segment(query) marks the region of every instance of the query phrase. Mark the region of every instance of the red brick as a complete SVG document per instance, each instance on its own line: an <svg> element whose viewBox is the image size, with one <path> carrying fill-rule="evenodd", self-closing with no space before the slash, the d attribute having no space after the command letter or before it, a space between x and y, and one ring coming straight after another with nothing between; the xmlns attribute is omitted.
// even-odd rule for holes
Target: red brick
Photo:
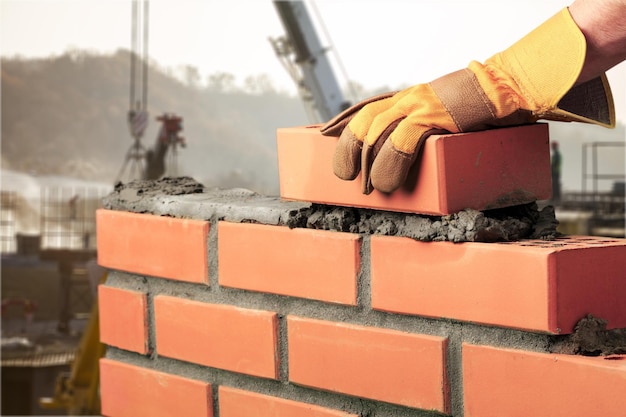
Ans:
<svg viewBox="0 0 626 417"><path fill-rule="evenodd" d="M98 290L98 298L100 339L102 343L142 354L148 353L148 333L147 300L146 294L139 291L127 290L99 285Z"/></svg>
<svg viewBox="0 0 626 417"><path fill-rule="evenodd" d="M304 229L289 229L288 227L220 222L218 227L219 263L219 283L224 286L243 289L298 297L351 305L356 305L356 291L360 260L360 237L354 234Z"/></svg>
<svg viewBox="0 0 626 417"><path fill-rule="evenodd" d="M412 334L393 330L322 321L290 316L288 322L289 381L297 384L410 407L448 412L449 404L445 359L447 338Z"/></svg>
<svg viewBox="0 0 626 417"><path fill-rule="evenodd" d="M626 240L595 237L568 237L553 241L529 240L510 243L481 243L419 242L408 238L375 236L371 240L371 288L373 309L438 318L445 318L552 333L571 333L577 321L589 314L608 320L608 328L626 327L626 310L623 306L623 297L626 292Z"/></svg>
<svg viewBox="0 0 626 417"><path fill-rule="evenodd" d="M334 176L332 169L332 160L337 138L322 136L318 126L277 129L277 143L281 197L290 200L299 200L329 204L439 215L457 212L465 208L481 210L525 203L548 198L551 194L551 181L548 128L546 124L531 125L469 133L431 136L426 142L420 162L410 174L406 185L392 194L386 194L375 191L369 195L362 195L360 175L355 181L343 181Z"/></svg>
<svg viewBox="0 0 626 417"><path fill-rule="evenodd" d="M205 221L173 218L153 215L132 213L100 209L97 213L97 229L98 261L102 266L134 273L197 283L208 283L207 244L209 223Z"/></svg>
<svg viewBox="0 0 626 417"><path fill-rule="evenodd" d="M108 417L135 417L140 416L163 417L213 417L211 384L178 376L139 367L104 358L100 362L100 387L102 407L102 414Z"/></svg>
<svg viewBox="0 0 626 417"><path fill-rule="evenodd" d="M219 401L220 417L248 417L252 416L259 417L358 417L358 415L330 409L314 405L260 394L228 387L220 386L218 395Z"/></svg>
<svg viewBox="0 0 626 417"><path fill-rule="evenodd" d="M276 379L278 375L277 332L277 314L272 312L239 308L231 306L211 304L167 296L157 296L154 300L156 336L156 348L159 355L165 356L216 368L262 377Z"/></svg>
<svg viewBox="0 0 626 417"><path fill-rule="evenodd" d="M616 356L614 361L604 357L590 357L548 354L463 344L463 376L465 417L501 417L556 416L579 417L597 416L610 417L624 416L626 408L626 356Z"/></svg>

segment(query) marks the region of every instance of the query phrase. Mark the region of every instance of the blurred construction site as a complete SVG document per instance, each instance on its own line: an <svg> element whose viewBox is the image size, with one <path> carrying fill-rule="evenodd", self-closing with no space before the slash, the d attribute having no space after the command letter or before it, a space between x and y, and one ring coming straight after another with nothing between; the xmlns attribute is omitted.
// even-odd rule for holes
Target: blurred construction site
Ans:
<svg viewBox="0 0 626 417"><path fill-rule="evenodd" d="M215 73L202 85L196 68L187 66L183 79L151 62L147 48L148 1L132 2L132 48L109 55L73 50L61 56L43 59L2 58L2 181L0 219L2 322L2 415L31 415L88 414L98 408L94 400L79 401L69 393L80 383L97 384L97 374L77 370L77 360L94 366L97 355L92 349L98 335L85 337L88 326L94 323L93 311L97 286L106 272L97 265L96 211L118 181L159 179L165 176L190 175L207 186L248 188L261 194L279 194L275 142L275 128L324 122L357 100L391 88L365 89L334 69L343 67L326 54L333 50L329 37L318 38L321 17L310 19L304 2L274 2L276 14L284 29L284 37L270 39L268 54L274 53L295 84L297 95L278 91L264 74L247 79L242 88L234 84L232 73ZM561 143L563 159L562 191L559 198L538 203L555 206L562 234L625 237L625 130L623 123L610 133L550 123L551 137Z"/></svg>
<svg viewBox="0 0 626 417"><path fill-rule="evenodd" d="M103 273L96 263L95 211L101 206L102 197L111 191L109 186L53 186L39 186L39 195L33 195L37 190L32 187L30 196L25 188L22 192L2 190L1 197L0 240L2 260L2 415L37 415L58 414L60 410L46 410L39 405L40 398L51 396L59 375L68 372L74 360L81 336L92 311L98 277Z"/></svg>

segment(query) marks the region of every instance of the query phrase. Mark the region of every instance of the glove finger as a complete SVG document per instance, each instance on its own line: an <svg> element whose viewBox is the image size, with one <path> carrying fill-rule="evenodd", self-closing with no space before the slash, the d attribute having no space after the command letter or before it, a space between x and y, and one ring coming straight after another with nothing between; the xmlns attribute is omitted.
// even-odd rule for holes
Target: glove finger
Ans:
<svg viewBox="0 0 626 417"><path fill-rule="evenodd" d="M439 127L439 123L444 123L450 118L440 103L433 91L427 84L415 85L410 89L409 93L403 96L395 102L393 106L382 112L373 120L369 128L366 140L371 146L377 141L394 121L406 117L412 120L411 125L425 124L425 120L431 121ZM395 146L402 150L406 153L410 153L417 140L413 143L407 144L407 146L401 148L397 142ZM428 124L434 124L429 121Z"/></svg>
<svg viewBox="0 0 626 417"><path fill-rule="evenodd" d="M334 117L320 128L321 133L326 136L339 136L355 115L365 106L371 103L392 97L397 92L389 92L371 97L356 104L349 107Z"/></svg>
<svg viewBox="0 0 626 417"><path fill-rule="evenodd" d="M339 120L337 124L322 132L324 134L336 134L340 132L338 141L333 158L333 170L336 176L345 180L351 180L355 179L361 169L361 155L363 139L366 135L371 122L379 113L393 104L398 99L388 94L368 100L366 105L361 106L355 106L354 110L346 111L348 119ZM358 129L356 133L352 126ZM345 120L350 120L350 124ZM359 111L356 107L360 107Z"/></svg>
<svg viewBox="0 0 626 417"><path fill-rule="evenodd" d="M333 170L336 176L344 180L352 180L356 178L361 168L361 154L363 141L359 140L348 128L343 130L340 136L336 146L333 158Z"/></svg>
<svg viewBox="0 0 626 417"><path fill-rule="evenodd" d="M370 177L371 168L379 152L386 142L390 135L401 121L402 118L391 123L387 128L377 139L378 139L370 145L368 141L365 141L363 145L363 150L361 160L361 164L363 168L362 183L362 192L365 194L370 194L374 188L371 181L371 175Z"/></svg>
<svg viewBox="0 0 626 417"><path fill-rule="evenodd" d="M427 126L412 124L406 118L402 122L397 125L391 135L384 142L370 169L370 179L372 187L382 192L390 193L401 187L406 181L409 172L418 157L427 138L431 135L446 132L443 130ZM406 152L400 149L396 145L397 137L401 137L403 141L409 138L409 141L415 143L411 152Z"/></svg>

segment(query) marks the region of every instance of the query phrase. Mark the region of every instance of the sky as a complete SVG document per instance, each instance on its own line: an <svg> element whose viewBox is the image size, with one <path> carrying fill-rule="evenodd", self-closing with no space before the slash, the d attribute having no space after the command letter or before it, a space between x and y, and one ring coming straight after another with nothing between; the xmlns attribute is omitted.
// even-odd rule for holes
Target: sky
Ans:
<svg viewBox="0 0 626 417"><path fill-rule="evenodd" d="M307 0L306 4L318 27L318 32L323 44L330 47L329 55L340 85L351 79L370 89L387 87L394 89L428 81L466 66L472 60L482 61L510 45L567 5L570 0L323 0ZM271 0L150 0L148 48L150 57L164 67L173 68L188 65L197 67L203 79L215 72L231 72L240 84L248 75L268 74L279 89L296 94L296 87L275 55L268 38L281 36L285 33ZM131 0L0 0L0 52L1 56L45 57L62 54L72 48L112 54L120 48L131 49ZM626 64L621 64L608 73L613 88L619 119L626 120Z"/></svg>

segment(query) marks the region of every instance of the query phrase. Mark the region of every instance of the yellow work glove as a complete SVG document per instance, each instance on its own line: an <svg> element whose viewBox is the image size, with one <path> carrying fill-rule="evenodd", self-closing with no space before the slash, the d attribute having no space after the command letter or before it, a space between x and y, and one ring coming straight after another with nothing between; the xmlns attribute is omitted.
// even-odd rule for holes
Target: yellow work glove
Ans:
<svg viewBox="0 0 626 417"><path fill-rule="evenodd" d="M401 91L370 98L342 112L321 128L322 135L340 136L333 160L334 172L341 179L353 181L362 170L363 192L368 195L373 189L391 193L403 184L425 140L432 134L475 131L501 126L509 126L532 123L540 119L567 121L578 121L614 127L615 117L611 92L605 75L581 84L575 85L585 59L587 41L565 8L506 50L488 59L484 64L474 61L465 69L446 75L427 84L420 84Z"/></svg>

